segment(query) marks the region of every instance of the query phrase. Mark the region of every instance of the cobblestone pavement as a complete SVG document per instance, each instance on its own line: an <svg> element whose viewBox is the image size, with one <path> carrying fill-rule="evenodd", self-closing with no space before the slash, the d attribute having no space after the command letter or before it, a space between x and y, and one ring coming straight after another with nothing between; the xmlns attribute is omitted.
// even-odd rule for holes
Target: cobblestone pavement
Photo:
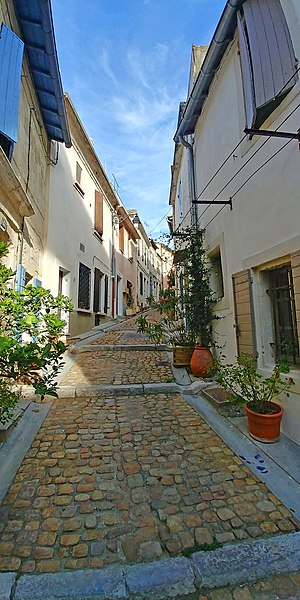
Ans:
<svg viewBox="0 0 300 600"><path fill-rule="evenodd" d="M178 394L153 394L145 396L108 397L100 394L91 398L74 398L55 401L45 421L20 467L0 510L0 571L12 570L24 572L52 572L66 569L97 568L115 563L141 562L180 554L184 549L217 541L222 544L294 531L296 526L289 512L246 467L204 421Z"/></svg>
<svg viewBox="0 0 300 600"><path fill-rule="evenodd" d="M89 386L105 384L112 384L116 385L127 384L139 384L172 382L174 379L171 367L168 363L167 353L163 352L148 350L143 351L137 350L128 351L126 350L104 349L99 350L84 352L80 354L76 362L61 383L62 386Z"/></svg>
<svg viewBox="0 0 300 600"><path fill-rule="evenodd" d="M206 594L202 593L199 597L199 600L285 600L300 600L300 573L293 573L293 574L281 576L274 576L271 578L251 584L244 585L228 588L220 588L217 590L211 591Z"/></svg>
<svg viewBox="0 0 300 600"><path fill-rule="evenodd" d="M146 334L136 333L130 330L131 331L124 331L122 332L114 331L106 333L104 336L98 338L92 342L91 341L91 345L116 345L120 344L124 345L147 345L151 344L150 340Z"/></svg>

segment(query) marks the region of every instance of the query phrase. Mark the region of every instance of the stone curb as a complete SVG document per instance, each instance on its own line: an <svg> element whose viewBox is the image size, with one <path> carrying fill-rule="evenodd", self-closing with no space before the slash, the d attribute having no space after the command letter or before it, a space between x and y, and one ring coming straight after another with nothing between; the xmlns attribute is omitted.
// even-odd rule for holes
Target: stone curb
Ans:
<svg viewBox="0 0 300 600"><path fill-rule="evenodd" d="M135 600L163 600L181 598L196 599L202 590L254 582L262 578L296 572L300 569L300 533L280 535L272 538L233 544L211 552L197 552L189 559L181 557L129 566L110 567L99 570L84 570L36 575L21 575L15 584L15 573L0 573L0 600L92 600L113 600L121 598Z"/></svg>
<svg viewBox="0 0 300 600"><path fill-rule="evenodd" d="M60 386L58 389L58 397L61 398L94 396L101 392L104 392L112 394L116 396L125 395L140 395L154 393L187 393L193 395L195 395L208 385L207 382L201 381L197 381L187 385L182 385L176 382L164 383L135 384L105 385L99 385L82 387L64 386Z"/></svg>
<svg viewBox="0 0 300 600"><path fill-rule="evenodd" d="M92 344L88 345L83 345L79 347L73 347L70 352L72 355L76 354L80 354L86 352L90 352L102 350L109 350L138 351L169 351L170 347L164 344L160 345L148 344L141 345L127 344Z"/></svg>
<svg viewBox="0 0 300 600"><path fill-rule="evenodd" d="M16 573L4 573L0 574L0 600L10 600L13 587L14 587L17 575Z"/></svg>

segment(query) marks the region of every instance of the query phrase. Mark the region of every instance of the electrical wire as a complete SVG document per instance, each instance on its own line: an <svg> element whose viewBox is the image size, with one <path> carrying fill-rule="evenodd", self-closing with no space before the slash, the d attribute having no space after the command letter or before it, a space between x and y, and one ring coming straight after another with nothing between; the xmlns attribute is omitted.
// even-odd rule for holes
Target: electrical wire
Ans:
<svg viewBox="0 0 300 600"><path fill-rule="evenodd" d="M202 217L205 212L209 209L211 205L219 196L222 192L250 161L263 147L269 140L271 136L270 135L261 145L250 157L244 164L219 192L215 197L212 202L208 205L197 219L197 224ZM196 199L197 200L199 199L210 184L218 174L247 136L247 134L245 134L238 143L231 151L203 189L201 191L198 195ZM285 84L278 93L279 96L284 90L293 78L298 74L300 70L300 65L295 72ZM174 231L175 234L181 226L183 222L191 212L193 205L191 206L182 219L181 222ZM276 131L286 122L299 107L300 103L282 122L275 130Z"/></svg>
<svg viewBox="0 0 300 600"><path fill-rule="evenodd" d="M216 195L211 202L203 211L199 216L197 220L198 225L199 221L205 213L211 206L214 202L226 188L237 176L257 154L270 140L271 136L269 136L257 149L242 166L238 170L226 183ZM277 127L274 131L276 132L296 111L300 106L300 102L287 116ZM223 205L225 206L221 208L223 208L227 205ZM217 215L218 213L222 211L218 211Z"/></svg>
<svg viewBox="0 0 300 600"><path fill-rule="evenodd" d="M170 210L170 207L167 212L156 225L147 235L150 236L157 228L163 220L167 217Z"/></svg>
<svg viewBox="0 0 300 600"><path fill-rule="evenodd" d="M275 157L284 149L285 149L287 145L294 141L293 139L289 139L285 144L263 163L250 175L236 191L230 198L234 198L238 193L248 182L252 177L256 174L267 164ZM227 205L223 205L215 215L208 222L205 226L206 227L211 224L211 223L220 213L225 207Z"/></svg>
<svg viewBox="0 0 300 600"><path fill-rule="evenodd" d="M213 180L232 156L233 154L245 139L246 137L246 133L230 152L217 170L213 175L209 181L199 194L196 199L198 200L199 198L204 192ZM174 231L175 234L181 226L183 222L190 213L193 207L193 203L187 212L182 219L180 224L179 225Z"/></svg>

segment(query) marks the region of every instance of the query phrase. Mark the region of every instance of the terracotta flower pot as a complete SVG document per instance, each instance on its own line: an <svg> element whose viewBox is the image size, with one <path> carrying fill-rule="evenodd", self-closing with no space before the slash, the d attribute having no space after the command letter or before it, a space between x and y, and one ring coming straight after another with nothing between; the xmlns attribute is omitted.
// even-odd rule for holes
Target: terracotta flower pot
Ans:
<svg viewBox="0 0 300 600"><path fill-rule="evenodd" d="M272 402L269 404L278 409L277 414L267 415L257 413L249 409L247 405L244 405L248 420L248 427L250 436L259 441L267 443L273 443L279 440L280 434L280 426L282 417L284 410L277 404Z"/></svg>
<svg viewBox="0 0 300 600"><path fill-rule="evenodd" d="M211 352L208 348L196 346L191 359L190 366L193 376L200 377L204 378L209 376L209 372L213 365L213 357Z"/></svg>

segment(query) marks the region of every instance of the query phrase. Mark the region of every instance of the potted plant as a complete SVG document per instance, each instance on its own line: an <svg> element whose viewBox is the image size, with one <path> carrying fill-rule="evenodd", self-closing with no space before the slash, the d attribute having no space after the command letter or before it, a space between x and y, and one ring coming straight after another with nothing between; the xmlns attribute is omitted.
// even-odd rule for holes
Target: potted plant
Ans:
<svg viewBox="0 0 300 600"><path fill-rule="evenodd" d="M283 357L274 367L272 373L269 377L264 377L258 372L255 358L248 354L241 354L237 359L236 364L224 364L220 362L216 363L214 368L216 375L216 380L224 389L230 393L229 399L236 403L243 403L246 411L250 436L257 440L270 443L278 441L280 434L280 427L282 416L284 411L280 405L273 401L283 392L288 393L291 387L294 383L292 378L286 376L291 369Z"/></svg>
<svg viewBox="0 0 300 600"><path fill-rule="evenodd" d="M150 340L156 344L172 344L173 358L173 366L186 366L190 364L191 357L194 350L194 338L191 332L186 332L184 320L180 319L176 321L166 317L162 318L159 322L149 322L145 316L142 315L137 318L138 331L147 334Z"/></svg>
<svg viewBox="0 0 300 600"><path fill-rule="evenodd" d="M207 254L205 246L205 230L189 227L177 234L183 248L179 251L181 255L180 263L176 266L178 271L181 270L181 276L184 284L184 289L181 295L181 300L187 317L188 329L196 341L195 349L191 359L190 365L193 375L201 377L208 377L213 363L213 357L210 349L213 345L212 324L213 320L219 318L214 312L214 306L217 300L214 296L210 283L210 272L211 268L207 258ZM177 272L177 279L179 279L180 274Z"/></svg>
<svg viewBox="0 0 300 600"><path fill-rule="evenodd" d="M68 312L72 310L72 305L68 297L60 295L55 297L47 290L42 287L26 286L23 290L18 291L11 288L11 281L14 276L14 272L1 263L0 268L0 402L8 407L9 401L9 395L11 394L11 408L16 404L16 397L12 390L14 384L27 384L32 385L35 391L43 399L46 394L57 397L57 376L63 365L63 355L67 347L61 339L65 323L58 315L61 311ZM0 241L0 260L8 253L8 246Z"/></svg>
<svg viewBox="0 0 300 600"><path fill-rule="evenodd" d="M128 293L126 303L126 316L131 316L136 314L136 309L134 305L134 299L131 286L128 289Z"/></svg>

